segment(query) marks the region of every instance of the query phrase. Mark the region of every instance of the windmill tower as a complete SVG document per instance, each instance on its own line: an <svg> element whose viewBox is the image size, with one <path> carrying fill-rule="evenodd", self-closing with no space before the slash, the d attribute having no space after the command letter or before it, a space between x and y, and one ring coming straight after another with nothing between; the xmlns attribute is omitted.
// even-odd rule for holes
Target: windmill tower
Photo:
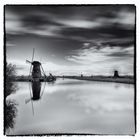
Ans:
<svg viewBox="0 0 140 140"><path fill-rule="evenodd" d="M41 76L41 70L40 66L41 68L41 63L38 61L33 61L32 64L33 67L32 72L32 78L39 78L40 80Z"/></svg>

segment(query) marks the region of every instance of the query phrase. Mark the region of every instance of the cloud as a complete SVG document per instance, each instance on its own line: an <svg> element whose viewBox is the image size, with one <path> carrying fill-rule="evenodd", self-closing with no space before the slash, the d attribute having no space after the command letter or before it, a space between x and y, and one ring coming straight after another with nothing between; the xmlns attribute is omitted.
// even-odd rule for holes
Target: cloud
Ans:
<svg viewBox="0 0 140 140"><path fill-rule="evenodd" d="M57 20L57 22L65 25L66 26L76 28L83 28L88 29L97 27L101 26L101 23L95 21L81 20L76 19L72 19L68 20L70 19L64 19L66 20L59 19L61 20Z"/></svg>
<svg viewBox="0 0 140 140"><path fill-rule="evenodd" d="M67 57L68 60L70 61L74 61L78 63L85 64L97 63L104 62L109 60L113 57L120 57L133 56L133 51L134 53L133 46L129 48L126 48L122 49L122 47L113 47L113 48L109 46L103 47L100 48L100 49L96 46L92 46L94 47L86 48L78 50L75 51L75 55Z"/></svg>
<svg viewBox="0 0 140 140"><path fill-rule="evenodd" d="M112 22L117 22L124 25L124 27L130 27L134 28L135 22L135 11L133 12L131 12L123 10L120 12L118 12L118 17Z"/></svg>
<svg viewBox="0 0 140 140"><path fill-rule="evenodd" d="M108 55L108 56L117 57L122 57L128 59L126 58L134 57L134 47L132 46L124 49L121 50L123 51L119 51L113 52L109 54Z"/></svg>
<svg viewBox="0 0 140 140"><path fill-rule="evenodd" d="M22 22L20 21L20 17L17 15L9 11L8 10L5 14L5 18L6 22L5 25L6 29L6 33L15 33L20 31L23 30L22 26Z"/></svg>
<svg viewBox="0 0 140 140"><path fill-rule="evenodd" d="M110 26L110 25L112 26L113 24L118 26L118 25L123 28L126 29L134 29L135 21L135 11L132 12L131 10L131 12L124 9L121 10L117 12L116 11L116 16L114 16L113 18L101 17L100 17L96 20L101 23L102 23L102 25L106 26Z"/></svg>
<svg viewBox="0 0 140 140"><path fill-rule="evenodd" d="M102 74L102 72L108 74L114 70L114 69L118 69L122 74L127 73L132 74L133 72L133 65L134 47L132 46L128 48L116 47L103 47L99 49L95 46L88 49L88 48L80 50L75 52L75 55L69 56L67 58L68 61L72 61L76 63L80 63L82 65L86 67L87 71L89 71L91 74L91 70L94 73L98 73Z"/></svg>
<svg viewBox="0 0 140 140"><path fill-rule="evenodd" d="M87 6L78 7L70 6L66 7L60 6L61 7L41 6L6 6L6 24L7 34L11 30L12 35L14 33L36 35L41 36L62 38L80 41L84 41L95 42L100 39L104 44L104 40L111 40L115 38L121 38L117 42L107 42L114 46L115 44L119 45L120 40L123 38L128 38L128 42L133 43L133 39L132 37L134 32L134 28L129 28L129 26L134 26L134 22L135 14L133 6L99 6L95 7L93 6L85 7Z"/></svg>
<svg viewBox="0 0 140 140"><path fill-rule="evenodd" d="M15 60L14 56L21 61L19 62L21 63L31 56L32 48L36 48L37 51L39 51L39 54L45 61L47 56L48 68L46 64L46 70L53 68L55 73L72 73L81 73L81 71L88 74L96 74L109 73L112 69L117 68L122 70L122 73L133 73L133 61L134 53L133 55L134 43L135 6L131 5L124 5L92 6L17 6L11 5L5 7L6 41L6 45L8 49L7 59ZM22 54L26 54L26 57ZM16 63L20 65L17 61Z"/></svg>

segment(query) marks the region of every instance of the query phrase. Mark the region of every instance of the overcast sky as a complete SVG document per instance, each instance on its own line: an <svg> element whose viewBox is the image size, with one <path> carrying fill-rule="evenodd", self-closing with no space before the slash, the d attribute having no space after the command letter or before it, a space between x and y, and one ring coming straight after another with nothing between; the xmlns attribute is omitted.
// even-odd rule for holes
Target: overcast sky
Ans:
<svg viewBox="0 0 140 140"><path fill-rule="evenodd" d="M34 60L41 61L47 75L50 72L57 75L74 75L82 73L86 75L111 75L115 69L119 70L120 74L129 74L133 75L134 42L135 11L135 7L133 5L101 6L93 6L5 6L5 16L6 38L6 47L7 61L12 63L17 66L17 74L28 75L29 73L29 64L25 63L26 59L31 60L33 48L35 48L35 56Z"/></svg>

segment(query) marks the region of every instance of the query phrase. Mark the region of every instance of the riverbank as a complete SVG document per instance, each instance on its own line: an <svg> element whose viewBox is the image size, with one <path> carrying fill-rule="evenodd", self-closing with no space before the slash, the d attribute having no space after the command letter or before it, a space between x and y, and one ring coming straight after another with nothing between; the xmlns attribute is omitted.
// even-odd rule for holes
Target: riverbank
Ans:
<svg viewBox="0 0 140 140"><path fill-rule="evenodd" d="M56 78L66 78L70 79L85 80L93 81L108 82L112 82L121 83L130 84L134 84L135 82L135 81L133 76L122 76L118 77L106 76L82 76L84 77L78 76L56 76ZM21 76L18 77L13 79L12 81L15 81L28 82L32 80L28 77L19 77ZM45 81L47 82L48 81L44 79L46 78L41 77L43 78L40 79L42 82Z"/></svg>
<svg viewBox="0 0 140 140"><path fill-rule="evenodd" d="M114 78L116 77L102 76L96 76L90 77L86 76L82 77L78 76L64 76L59 78L67 78L71 79L84 80L94 81L107 82L112 82L121 83L130 84L134 84L135 82L133 77L129 76L125 76Z"/></svg>

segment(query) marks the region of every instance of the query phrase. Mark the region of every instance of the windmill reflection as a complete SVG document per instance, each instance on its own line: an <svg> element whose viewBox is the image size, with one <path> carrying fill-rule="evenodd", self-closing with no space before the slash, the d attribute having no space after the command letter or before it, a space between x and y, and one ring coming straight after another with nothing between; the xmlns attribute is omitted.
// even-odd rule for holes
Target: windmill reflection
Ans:
<svg viewBox="0 0 140 140"><path fill-rule="evenodd" d="M46 83L45 81L45 83L43 82L44 83L42 87L42 83L39 81L34 81L30 83L29 82L29 86L30 98L25 100L25 104L26 104L30 102L31 102L32 110L33 116L34 114L34 107L33 102L36 101L40 100L43 95L45 89Z"/></svg>
<svg viewBox="0 0 140 140"><path fill-rule="evenodd" d="M39 100L42 96L44 91L45 85L44 86L42 92L41 89L42 85L40 81L36 81L29 83L29 86L30 98L25 100L25 102L26 104L31 101L35 101Z"/></svg>
<svg viewBox="0 0 140 140"><path fill-rule="evenodd" d="M39 100L40 98L41 86L41 82L35 81L33 82L32 83L32 94L33 92L32 100Z"/></svg>

